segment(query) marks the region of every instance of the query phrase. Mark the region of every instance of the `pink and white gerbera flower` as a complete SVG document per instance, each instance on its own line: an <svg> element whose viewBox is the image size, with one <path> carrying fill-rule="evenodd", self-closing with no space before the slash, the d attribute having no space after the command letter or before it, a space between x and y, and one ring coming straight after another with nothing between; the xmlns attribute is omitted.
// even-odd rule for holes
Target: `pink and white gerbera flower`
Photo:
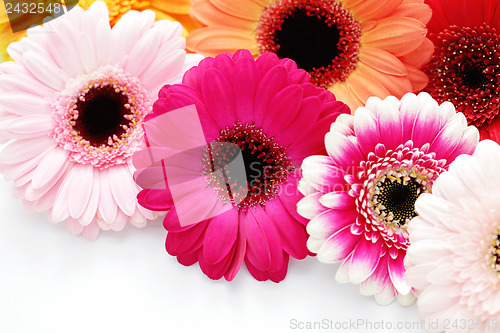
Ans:
<svg viewBox="0 0 500 333"><path fill-rule="evenodd" d="M134 169L130 161L132 153L143 145L143 132L141 125L149 112L160 88L166 83L179 82L184 72L202 59L197 55L185 55L181 24L165 21L155 22L155 14L151 11L129 11L111 30L107 6L102 2L95 2L86 12L77 6L66 14L39 27L29 29L26 38L9 46L8 51L14 61L0 64L0 141L9 142L0 154L0 169L8 180L14 181L14 195L36 211L49 211L50 218L55 222L65 221L70 232L94 239L101 229L119 231L129 222L139 228L156 214L139 206L135 199L139 190L132 177Z"/></svg>
<svg viewBox="0 0 500 333"><path fill-rule="evenodd" d="M467 125L464 115L456 112L451 102L440 105L425 92L418 95L407 94L400 100L390 96L384 100L370 98L365 107L358 108L354 115L340 115L325 138L327 156L312 156L305 159L302 165L303 177L298 187L305 196L297 205L299 214L311 220L307 225L309 250L317 254L318 260L326 263L343 262L337 272L336 278L338 282L360 284L360 292L365 295L374 295L379 304L389 304L396 295L402 304L410 304L414 299L412 288L405 280L403 262L409 242L408 226L415 215L414 203L421 193L429 192L436 177L460 154L472 154L480 136L477 129Z"/></svg>
<svg viewBox="0 0 500 333"><path fill-rule="evenodd" d="M421 291L417 302L419 313L425 321L427 330L434 332L500 332L500 213L499 209L500 195L500 146L493 141L485 140L478 144L473 156L460 156L450 165L449 170L438 177L434 184L432 193L422 195L415 203L416 210L419 214L409 226L411 246L409 247L405 261L407 281L416 289Z"/></svg>
<svg viewBox="0 0 500 333"><path fill-rule="evenodd" d="M296 213L296 204L301 196L296 187L302 173L297 169L309 153L325 151L322 140L332 122L342 113L349 113L348 106L336 100L333 94L310 83L309 76L290 59L279 60L274 53L266 53L255 60L249 51L242 50L233 54L222 54L214 58L206 58L185 74L182 85L171 85L163 88L146 125L147 140L153 152L160 151L174 157L161 161L178 173L174 176L159 165L139 168L141 158L137 158L138 180L145 179L150 183L139 195L139 202L148 209L161 211L170 209L165 218L164 225L167 230L166 250L184 265L192 265L198 261L204 273L213 279L233 280L244 261L251 274L258 280L282 281L286 275L290 256L301 260L307 256L305 220ZM148 124L194 104L198 114L195 121L184 122L182 116L166 131L160 119L158 126ZM187 133L187 144L198 134L202 134L201 148L183 151L181 139L175 135L175 127L180 134ZM240 168L226 168L238 156L242 156ZM182 214L192 219L187 223L182 221ZM142 149L146 161L150 152ZM174 185L180 182L177 193Z"/></svg>

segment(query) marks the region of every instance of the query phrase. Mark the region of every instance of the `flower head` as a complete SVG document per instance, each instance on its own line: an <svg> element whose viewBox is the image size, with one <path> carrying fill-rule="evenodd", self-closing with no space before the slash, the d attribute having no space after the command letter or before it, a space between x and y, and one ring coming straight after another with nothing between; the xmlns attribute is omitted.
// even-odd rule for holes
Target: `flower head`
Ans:
<svg viewBox="0 0 500 333"><path fill-rule="evenodd" d="M70 233L83 233L86 238L96 238L100 229L121 230L129 221L136 226L143 226L156 215L137 205L136 196L139 190L132 177L131 155L144 145L142 125L161 86L167 83L179 82L185 71L201 59L199 55L186 55L184 48L185 40L181 37L182 27L177 23L166 21L156 22L153 11L129 11L111 30L107 6L102 2L96 2L86 11L76 7L61 17L28 31L28 37L11 45L8 50L15 61L0 64L0 141L10 141L0 153L0 169L8 180L14 181L16 195L30 207L38 211L49 211L50 218L56 222L65 221Z"/></svg>
<svg viewBox="0 0 500 333"><path fill-rule="evenodd" d="M302 163L303 177L298 187L305 196L297 205L299 214L311 220L307 226L309 251L316 253L319 261L329 263L344 261L336 274L337 281L360 284L361 294L374 295L378 303L387 304L397 296L401 303L407 304L414 300L412 289L405 280L403 262L409 242L408 226L414 223L415 212L414 203L420 195L431 191L434 181L459 154L472 154L479 138L477 128L467 125L463 114L457 113L451 103L438 104L427 93L407 94L400 101L392 96L382 100L371 97L364 108L359 108L353 116L341 114L325 138L327 156L309 156Z"/></svg>
<svg viewBox="0 0 500 333"><path fill-rule="evenodd" d="M190 14L204 26L191 31L187 38L187 47L194 51L210 56L240 48L248 49L256 56L265 52L273 52L281 58L292 58L299 67L310 72L312 83L332 91L338 99L348 104L353 112L358 107L363 105L370 96L386 97L390 95L401 97L407 92L423 90L428 79L418 68L429 60L433 50L432 43L427 39L425 25L431 17L430 8L421 1L387 0L383 4L370 0L357 1L335 0L269 0L258 2L250 0L235 1L223 0L214 3L208 0L198 0L193 3Z"/></svg>
<svg viewBox="0 0 500 333"><path fill-rule="evenodd" d="M454 0L426 0L433 10L433 16L428 26L429 30L429 37L434 43L436 47L431 62L423 69L429 77L429 84L426 89L437 101L450 101L455 105L458 111L464 113L469 124L475 125L480 131L481 139L490 138L500 143L500 95L500 22L495 13L500 11L500 1L496 0L483 1L467 0L458 5Z"/></svg>
<svg viewBox="0 0 500 333"><path fill-rule="evenodd" d="M450 165L449 170L438 177L434 184L432 193L424 194L416 201L416 209L419 215L409 226L411 243L405 259L406 277L409 283L420 292L418 300L418 309L424 320L434 322L438 326L428 328L433 331L451 331L451 327L446 327L445 322L462 322L473 323L473 330L479 332L497 332L500 326L500 215L498 203L500 199L500 177L498 171L500 167L500 146L491 140L484 140L478 144L473 156L460 156Z"/></svg>
<svg viewBox="0 0 500 333"><path fill-rule="evenodd" d="M188 15L190 4L190 0L133 0L129 1L115 0L103 0L109 9L109 19L112 27L127 11L134 10L141 11L149 9L155 12L157 21L165 19L172 21L179 21L184 27L183 36L186 36L189 31L199 26ZM11 27L12 23L8 21L12 16L8 16L4 9L6 7L0 6L0 56L3 61L11 60L7 52L7 48L10 43L17 41L26 36L26 30L13 33ZM64 2L67 6L76 3L85 10L89 8L96 0L80 0L78 1L73 0ZM32 14L27 15L21 15L14 20L24 20L33 18ZM45 6L56 2L44 1ZM27 23L19 23L13 22L13 24L19 24L23 26Z"/></svg>
<svg viewBox="0 0 500 333"><path fill-rule="evenodd" d="M182 264L189 265L199 262L202 271L212 279L233 279L244 261L251 274L258 280L281 281L286 276L289 255L300 260L307 256L305 222L296 212L295 206L300 197L296 185L302 173L298 169L307 153L324 151L322 141L328 127L339 114L348 112L347 105L337 101L332 94L311 84L306 72L297 68L295 63L288 59L279 60L275 54L267 53L255 60L249 51L242 50L233 54L224 54L205 59L185 74L182 85L171 85L163 88L146 125L159 119L159 123L145 130L151 151L141 151L143 158L156 151L173 157L161 160L159 164L142 168L134 161L139 170L136 180L151 184L139 194L139 202L148 209L161 211L172 208L165 217L164 226L168 231L165 249ZM172 130L165 131L161 118L178 112L178 108L195 105L197 110L197 122L189 120L189 125L173 121ZM202 140L194 140L200 132Z"/></svg>

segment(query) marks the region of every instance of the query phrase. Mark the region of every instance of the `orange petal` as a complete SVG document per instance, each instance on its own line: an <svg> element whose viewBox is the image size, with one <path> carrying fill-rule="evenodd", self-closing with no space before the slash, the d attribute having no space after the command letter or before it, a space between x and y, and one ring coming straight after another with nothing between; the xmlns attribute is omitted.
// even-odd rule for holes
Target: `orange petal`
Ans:
<svg viewBox="0 0 500 333"><path fill-rule="evenodd" d="M150 5L151 7L162 11L167 13L174 14L189 14L189 9L191 5L189 0L167 0L169 1L161 0L150 0Z"/></svg>
<svg viewBox="0 0 500 333"><path fill-rule="evenodd" d="M410 17L414 18L420 21L426 25L430 20L432 15L432 10L428 5L421 3L404 3L398 8L394 11L393 16Z"/></svg>
<svg viewBox="0 0 500 333"><path fill-rule="evenodd" d="M365 103L368 98L372 96L376 96L382 99L390 95L389 91L380 83L366 74L362 73L358 70L354 70L349 76L346 80L347 86L349 91L355 94L361 102Z"/></svg>
<svg viewBox="0 0 500 333"><path fill-rule="evenodd" d="M378 20L388 16L401 4L403 0L366 0L358 3L349 8L348 8L358 20L364 21L365 20Z"/></svg>
<svg viewBox="0 0 500 333"><path fill-rule="evenodd" d="M412 83L413 91L418 92L425 88L428 82L428 78L426 74L425 74L420 70L411 65L407 65L408 71L408 77Z"/></svg>
<svg viewBox="0 0 500 333"><path fill-rule="evenodd" d="M262 12L264 8L257 3L251 0L240 0L236 1L232 0L209 0L211 4L219 10L227 14L243 19L254 21L258 21L259 17Z"/></svg>
<svg viewBox="0 0 500 333"><path fill-rule="evenodd" d="M407 76L402 77L383 73L363 64L364 63L358 63L357 70L366 75L372 78L384 86L388 90L390 94L400 98L405 94L413 91L412 84Z"/></svg>
<svg viewBox="0 0 500 333"><path fill-rule="evenodd" d="M407 74L407 70L405 66L398 58L391 54L381 49L376 48L362 47L359 54L359 60L365 64L383 73L395 75L400 76L404 76Z"/></svg>
<svg viewBox="0 0 500 333"><path fill-rule="evenodd" d="M388 17L378 21L375 28L362 34L362 42L369 47L380 48L389 52L397 56L402 56L411 52L417 48L423 41L427 32L424 24L417 19L404 17Z"/></svg>
<svg viewBox="0 0 500 333"><path fill-rule="evenodd" d="M431 59L434 52L434 44L427 38L425 38L422 44L416 49L410 53L400 58L402 61L415 67L420 68L424 65L428 63Z"/></svg>
<svg viewBox="0 0 500 333"><path fill-rule="evenodd" d="M258 50L256 42L252 36L244 31L236 30L228 28L218 27L202 27L191 32L187 37L187 49L208 56L215 56L224 52L234 52L239 49L247 49L254 54L258 54Z"/></svg>
<svg viewBox="0 0 500 333"><path fill-rule="evenodd" d="M220 11L216 8L208 1L197 1L193 3L191 8L190 13L194 18L202 24L208 26L224 26L233 27L239 29L253 31L254 29L255 22L244 19L237 18L233 16Z"/></svg>
<svg viewBox="0 0 500 333"><path fill-rule="evenodd" d="M342 101L344 103L348 105L351 111L351 114L354 114L358 107L364 106L364 104L353 94L348 91L346 84L342 82L342 83L335 84L334 86L329 88L328 90L332 92L335 96L338 101Z"/></svg>

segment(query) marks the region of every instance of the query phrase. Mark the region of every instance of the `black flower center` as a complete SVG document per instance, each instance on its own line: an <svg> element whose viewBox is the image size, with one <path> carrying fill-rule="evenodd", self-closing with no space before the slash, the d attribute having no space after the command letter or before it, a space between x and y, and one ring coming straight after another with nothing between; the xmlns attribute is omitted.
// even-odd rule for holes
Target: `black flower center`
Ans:
<svg viewBox="0 0 500 333"><path fill-rule="evenodd" d="M338 1L316 0L279 0L266 7L261 16L256 31L256 38L260 52L274 52L281 58L289 58L295 61L298 67L308 71L311 76L311 81L318 86L326 88L337 82L344 81L351 72L355 69L358 58L361 34L361 27L349 11L344 8Z"/></svg>
<svg viewBox="0 0 500 333"><path fill-rule="evenodd" d="M114 136L119 137L126 132L122 125L125 121L124 116L131 112L125 106L128 102L128 97L120 92L116 93L114 88L108 85L90 89L82 99L78 100L76 107L79 111L79 115L73 128L84 138L90 142L90 144L97 147L103 144L107 144L109 138Z"/></svg>
<svg viewBox="0 0 500 333"><path fill-rule="evenodd" d="M420 193L418 184L412 181L404 183L396 180L386 179L380 186L380 193L378 196L378 201L384 207L381 207L381 211L385 210L386 214L392 214L394 220L400 221L399 224L403 225L405 223L416 215L414 205Z"/></svg>
<svg viewBox="0 0 500 333"><path fill-rule="evenodd" d="M295 11L289 16L285 18L280 30L276 31L275 36L275 40L276 44L280 45L276 53L281 58L290 58L294 60L300 68L310 71L315 68L326 67L330 65L340 52L337 46L340 38L340 33L336 25L328 25L326 21L314 16L310 16L306 13L302 11Z"/></svg>
<svg viewBox="0 0 500 333"><path fill-rule="evenodd" d="M266 201L274 197L279 187L286 179L289 173L293 168L282 147L272 139L267 137L261 130L252 125L239 123L222 131L220 137L208 147L203 160L204 174L210 186L216 190L223 201L230 202L244 210L257 204L264 205Z"/></svg>

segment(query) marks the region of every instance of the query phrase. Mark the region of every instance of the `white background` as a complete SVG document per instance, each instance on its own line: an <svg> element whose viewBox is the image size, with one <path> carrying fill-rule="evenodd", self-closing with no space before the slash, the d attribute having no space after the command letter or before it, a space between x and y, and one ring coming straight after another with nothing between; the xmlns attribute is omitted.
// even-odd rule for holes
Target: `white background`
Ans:
<svg viewBox="0 0 500 333"><path fill-rule="evenodd" d="M166 233L159 220L153 225L140 230L128 225L122 232L103 232L96 241L90 242L79 236L70 235L63 224L50 225L45 214L28 212L11 195L12 184L7 182L0 175L0 333L24 332L29 333L90 332L94 333L216 332L399 332L405 333L426 332L421 328L410 328L420 322L415 304L405 308L395 302L385 307L378 306L373 298L360 295L357 286L336 284L334 277L338 265L323 265L313 257L300 261L291 259L287 278L279 284L255 281L244 266L232 282L209 280L196 265L188 267L178 264L175 258L167 254L164 248ZM325 320L325 329L299 329L297 326ZM400 330L394 326L399 322L408 327ZM367 324L352 327L359 320Z"/></svg>

